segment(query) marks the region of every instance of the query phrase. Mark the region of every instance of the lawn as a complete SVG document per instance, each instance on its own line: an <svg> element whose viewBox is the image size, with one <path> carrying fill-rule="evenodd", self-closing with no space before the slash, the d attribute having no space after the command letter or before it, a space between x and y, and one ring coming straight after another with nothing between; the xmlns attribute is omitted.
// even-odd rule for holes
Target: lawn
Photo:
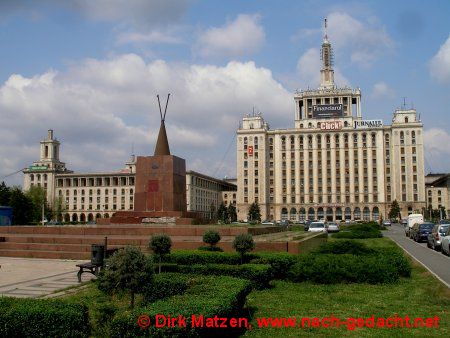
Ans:
<svg viewBox="0 0 450 338"><path fill-rule="evenodd" d="M349 284L320 285L309 283L293 283L282 281L276 281L274 288L260 291L254 291L248 296L247 301L249 308L254 310L252 324L252 330L246 333L245 337L380 337L450 337L450 290L437 281L429 272L422 267L414 264L411 278L402 278L399 283L387 285ZM393 316L426 317L439 316L439 329L429 328L357 328L353 331L348 331L345 325L339 328L259 328L255 317L316 317L321 318L330 316L331 314L344 320L350 317L358 317L367 318L373 315L386 318ZM387 238L358 240L372 247L387 247L397 245Z"/></svg>

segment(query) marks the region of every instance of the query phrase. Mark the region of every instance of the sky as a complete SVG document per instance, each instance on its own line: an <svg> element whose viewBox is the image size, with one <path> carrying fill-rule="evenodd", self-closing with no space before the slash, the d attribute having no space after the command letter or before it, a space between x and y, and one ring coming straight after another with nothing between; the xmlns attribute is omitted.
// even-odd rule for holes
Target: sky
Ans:
<svg viewBox="0 0 450 338"><path fill-rule="evenodd" d="M60 158L70 170L77 172L119 171L132 154L152 156L160 122L156 94L164 98L171 93L166 120L166 126L172 154L186 159L186 168L219 178L236 176L236 131L243 116L254 111L260 112L272 128L294 128L294 90L318 87L320 64L319 52L324 33L323 20L328 19L328 36L333 48L337 86L359 87L362 92L363 119L382 119L385 124L391 124L393 111L403 106L416 108L424 125L425 172L450 172L450 5L450 1L337 1L137 0L0 0L0 179L11 185L22 185L23 174L6 176L30 165L39 158L39 143L51 128L61 144Z"/></svg>

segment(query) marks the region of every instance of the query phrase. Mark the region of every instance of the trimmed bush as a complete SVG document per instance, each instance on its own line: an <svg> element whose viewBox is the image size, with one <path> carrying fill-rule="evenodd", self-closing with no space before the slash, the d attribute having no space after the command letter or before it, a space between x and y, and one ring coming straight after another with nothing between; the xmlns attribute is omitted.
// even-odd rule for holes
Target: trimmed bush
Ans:
<svg viewBox="0 0 450 338"><path fill-rule="evenodd" d="M289 272L289 276L291 280L296 282L309 281L322 284L330 284L346 282L355 283L366 283L375 284L396 282L399 278L400 274L396 266L392 264L388 256L384 255L363 255L359 256L348 254L319 254L311 253L304 256L293 266Z"/></svg>
<svg viewBox="0 0 450 338"><path fill-rule="evenodd" d="M0 337L89 337L91 329L89 323L88 310L86 306L59 300L6 298L0 297Z"/></svg>
<svg viewBox="0 0 450 338"><path fill-rule="evenodd" d="M170 253L172 242L170 236L166 234L156 234L151 237L149 244L149 248L151 249L155 256L159 257L159 273L161 273L161 269L162 257Z"/></svg>
<svg viewBox="0 0 450 338"><path fill-rule="evenodd" d="M110 328L111 337L172 337L176 336L191 337L205 336L206 337L215 335L222 336L235 336L243 332L230 329L222 329L192 328L192 315L208 317L227 317L229 318L238 316L244 305L246 297L251 292L251 286L249 281L226 276L193 276L190 280L190 286L183 295L176 295L167 300L160 300L155 302L148 308L144 307L133 311L125 311L119 314L112 320ZM155 319L157 314L174 317L182 316L186 317L186 327L173 327L155 328ZM152 325L145 329L141 329L137 324L137 318L143 314L148 315Z"/></svg>
<svg viewBox="0 0 450 338"><path fill-rule="evenodd" d="M143 292L144 298L144 303L149 303L153 302L157 300L164 299L175 295L179 295L184 293L188 287L188 278L186 275L174 273L166 273L162 274L158 274L150 284L145 287Z"/></svg>
<svg viewBox="0 0 450 338"><path fill-rule="evenodd" d="M255 246L255 244L253 238L251 234L241 234L236 236L233 242L233 247L240 255L241 259L241 263L242 265L244 259L244 255L248 252L253 250Z"/></svg>
<svg viewBox="0 0 450 338"><path fill-rule="evenodd" d="M215 247L215 246L220 240L221 238L220 233L214 230L207 230L203 235L203 242L207 244L210 244L211 247Z"/></svg>
<svg viewBox="0 0 450 338"><path fill-rule="evenodd" d="M197 249L203 251L219 252L223 252L223 249L219 247L215 246L202 246Z"/></svg>
<svg viewBox="0 0 450 338"><path fill-rule="evenodd" d="M325 243L319 246L314 252L318 253L329 254L348 254L359 255L372 254L376 252L374 249L369 248L363 243L355 241L349 240L344 240L340 241L334 241Z"/></svg>
<svg viewBox="0 0 450 338"><path fill-rule="evenodd" d="M376 223L371 224L369 223L360 224L350 225L344 229L337 233L333 234L334 239L335 238L361 239L370 238L379 238L383 237L383 236Z"/></svg>
<svg viewBox="0 0 450 338"><path fill-rule="evenodd" d="M240 263L240 256L236 253L217 252L213 252L194 250L179 250L175 251L164 257L164 263L173 263L183 265L212 263L217 264L229 264L234 265Z"/></svg>
<svg viewBox="0 0 450 338"><path fill-rule="evenodd" d="M268 253L256 253L252 254L255 258L251 259L249 263L256 264L269 264L272 268L273 279L285 279L289 270L298 260L299 255L295 255L284 252L273 253L267 252Z"/></svg>
<svg viewBox="0 0 450 338"><path fill-rule="evenodd" d="M405 256L401 249L395 247L390 248L380 248L376 249L377 255L384 255L386 260L389 260L392 265L396 268L400 276L405 277L410 277L412 269L410 262Z"/></svg>

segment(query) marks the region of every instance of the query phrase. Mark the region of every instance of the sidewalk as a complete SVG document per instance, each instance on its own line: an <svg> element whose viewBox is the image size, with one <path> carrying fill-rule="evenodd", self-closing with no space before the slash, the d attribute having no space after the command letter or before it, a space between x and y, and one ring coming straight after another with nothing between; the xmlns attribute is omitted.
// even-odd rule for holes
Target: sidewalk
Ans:
<svg viewBox="0 0 450 338"><path fill-rule="evenodd" d="M0 296L23 297L28 297L32 298L56 296L55 291L69 287L79 285L77 278L78 269L75 265L86 261L76 260L40 259L28 258L22 258L0 257ZM82 282L95 278L91 273L83 273L82 278Z"/></svg>

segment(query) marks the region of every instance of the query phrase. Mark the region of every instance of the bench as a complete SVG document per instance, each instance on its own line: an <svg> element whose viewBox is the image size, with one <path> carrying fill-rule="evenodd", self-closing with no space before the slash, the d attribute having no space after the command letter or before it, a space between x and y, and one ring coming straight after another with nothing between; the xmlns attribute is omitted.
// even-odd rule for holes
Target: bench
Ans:
<svg viewBox="0 0 450 338"><path fill-rule="evenodd" d="M104 260L108 258L114 254L114 253L120 249L121 248L117 248L107 249L107 237L105 237L104 244L103 256L101 260L98 260L98 256L96 261L98 264L92 262L93 260L92 258L90 263L88 262L75 265L80 268L77 274L79 284L80 282L81 284L81 277L82 273L87 272L97 276L104 265Z"/></svg>
<svg viewBox="0 0 450 338"><path fill-rule="evenodd" d="M101 265L92 264L91 262L88 262L84 263L75 265L80 268L77 274L79 284L80 282L81 284L81 277L82 273L87 272L91 273L96 276L98 276L99 270L100 272Z"/></svg>

